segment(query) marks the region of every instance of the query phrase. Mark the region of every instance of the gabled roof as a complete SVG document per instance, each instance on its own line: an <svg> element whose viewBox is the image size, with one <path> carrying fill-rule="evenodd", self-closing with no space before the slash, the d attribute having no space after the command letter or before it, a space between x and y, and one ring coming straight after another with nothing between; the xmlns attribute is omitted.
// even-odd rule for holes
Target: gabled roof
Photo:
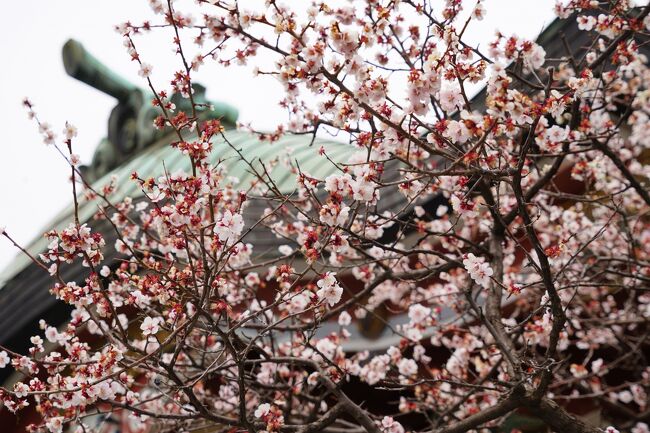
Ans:
<svg viewBox="0 0 650 433"><path fill-rule="evenodd" d="M238 178L241 189L246 189L256 178L246 162L242 161L231 145L242 152L248 160L258 167L286 154L288 149L294 149L287 158L299 165L302 172L321 179L338 170L325 156L318 156L318 149L323 146L331 160L345 162L358 149L348 144L318 139L312 142L311 136L286 136L273 143L260 141L256 135L248 132L227 129L224 134L230 145L221 138L215 139L211 159L213 163L221 160L229 175ZM36 266L23 254L19 254L0 275L0 342L6 341L28 323L39 317L58 302L49 292L52 282L51 277L42 269ZM144 196L138 184L129 178L135 170L141 178L158 177L163 173L163 167L170 175L179 170L190 172L189 158L170 146L171 138L167 137L134 157L92 184L94 188L100 190L114 175L117 179L118 190L111 195L111 203L117 203L128 196L136 200ZM97 202L85 202L80 205L79 219L103 234L106 241L105 254L107 264L118 257L113 246L118 237L108 221L91 219L98 210ZM255 245L256 251L277 251L277 247L287 241L278 238L268 231L261 228L250 232L244 240ZM289 193L294 192L296 175L290 171L285 163L280 162L268 173L282 192ZM61 275L64 280L83 280L89 271L79 263L60 267ZM45 229L61 229L68 226L73 220L73 209L69 206L52 220ZM266 204L261 200L251 200L244 216L254 220L261 215ZM47 248L47 238L39 237L26 247L27 251L36 256Z"/></svg>
<svg viewBox="0 0 650 433"><path fill-rule="evenodd" d="M353 146L338 142L316 139L312 144L310 136L285 136L276 142L270 143L261 141L252 133L227 129L224 134L229 142L259 168L262 162L266 165L285 153L291 161L297 161L302 171L317 178L323 178L336 171L335 166L324 157L315 156L321 146L325 147L328 156L335 161L345 162L355 150ZM115 176L118 190L110 196L111 202L118 203L128 196L134 199L144 196L138 184L130 179L131 174L136 171L141 178L153 177L157 178L163 174L163 167L170 175L180 170L190 173L190 159L177 150L169 146L171 139L167 138L138 155L93 183L93 188L99 190ZM229 176L239 179L241 188L245 189L256 179L246 163L240 159L235 150L226 143L222 137L214 141L214 149L210 157L213 163L222 160ZM291 193L295 188L295 174L290 172L284 164L277 164L270 173L280 190L285 193ZM23 254L19 254L0 275L0 289L32 262ZM73 221L73 209L69 206L47 224L45 230L65 228ZM79 209L79 219L83 222L88 222L99 209L94 202L82 202ZM26 249L34 255L46 250L47 242L46 238L40 237L31 242ZM287 149L294 149L291 153L287 153Z"/></svg>

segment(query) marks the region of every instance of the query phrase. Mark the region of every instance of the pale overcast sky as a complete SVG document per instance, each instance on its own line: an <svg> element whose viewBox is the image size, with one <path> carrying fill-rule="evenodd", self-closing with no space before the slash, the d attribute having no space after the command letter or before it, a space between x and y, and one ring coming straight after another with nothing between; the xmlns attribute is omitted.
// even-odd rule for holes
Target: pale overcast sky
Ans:
<svg viewBox="0 0 650 433"><path fill-rule="evenodd" d="M79 129L75 150L85 163L89 161L96 145L106 133L108 115L115 103L113 99L67 76L64 71L60 54L62 46L68 38L75 38L84 44L87 49L108 66L136 84L143 85L136 68L125 52L121 38L113 29L114 25L129 20L139 22L153 17L146 0L20 0L5 4L5 18L0 29L0 57L4 65L0 70L0 127L5 131L0 150L0 223L23 246L41 234L49 220L72 201L67 167L53 148L44 145L35 125L27 117L20 101L26 96L32 100L40 117L51 125L59 134L67 120ZM228 102L239 108L241 121L248 122L261 129L274 127L282 118L283 114L277 103L281 96L281 87L270 78L252 77L252 67L229 68L205 67L195 78L208 87L208 95L212 100ZM533 38L553 19L553 0L486 0L487 18L470 26L468 35L484 44L493 38L494 29L498 28L504 33ZM147 62L155 66L153 78L167 81L168 76L160 72L178 67L177 60L171 50L170 38L159 33L149 37L151 43L140 45L141 53ZM16 252L6 239L0 237L0 271L10 263ZM196 7L191 0L179 0L179 9L187 11Z"/></svg>

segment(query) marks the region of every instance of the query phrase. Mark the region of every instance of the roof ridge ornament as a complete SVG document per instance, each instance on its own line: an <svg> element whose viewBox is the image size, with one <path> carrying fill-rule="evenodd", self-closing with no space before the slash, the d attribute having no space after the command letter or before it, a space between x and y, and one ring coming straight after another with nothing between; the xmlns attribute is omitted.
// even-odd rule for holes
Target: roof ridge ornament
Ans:
<svg viewBox="0 0 650 433"><path fill-rule="evenodd" d="M158 130L152 125L159 111L149 103L154 94L131 83L110 69L86 50L80 42L70 38L62 47L62 57L66 73L72 77L87 84L100 91L117 99L117 103L109 115L107 137L101 140L95 151L91 165L81 167L86 178L91 182L98 179L169 134L170 130ZM238 110L228 104L209 101L205 97L206 88L196 82L193 86L195 103L200 104L197 110L201 119L220 119L226 128L234 128L238 115ZM190 101L175 93L171 98L179 110L191 111Z"/></svg>

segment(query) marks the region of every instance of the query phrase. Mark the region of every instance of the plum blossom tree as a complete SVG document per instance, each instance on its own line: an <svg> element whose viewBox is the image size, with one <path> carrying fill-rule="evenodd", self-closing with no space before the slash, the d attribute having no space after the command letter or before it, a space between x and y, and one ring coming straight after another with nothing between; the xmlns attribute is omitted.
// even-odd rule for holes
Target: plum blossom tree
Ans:
<svg viewBox="0 0 650 433"><path fill-rule="evenodd" d="M157 179L132 175L146 199L111 201L114 184L98 189L84 180L72 150L76 130L68 123L61 141L26 102L44 137L70 162L76 217L65 230L47 232L48 249L32 260L52 276L52 295L73 307L69 323L59 330L42 321L43 337L33 336L29 354L0 349L0 368L13 368L22 379L0 393L5 410L17 412L36 408L41 419L29 431L94 431L86 420L101 413L127 417L139 431L207 431L373 433L492 431L516 413L533 414L554 432L648 432L650 373L647 360L650 311L650 225L649 162L650 71L641 49L650 41L650 5L635 7L628 0L569 0L556 4L558 19L573 20L590 42L576 52L568 42L562 57L550 59L536 42L499 33L481 48L465 42L466 29L489 12L479 0L363 0L311 3L303 11L268 0L263 9L248 10L236 0L198 0L203 15L192 19L172 1L149 0L157 22L125 23L117 28L161 112L154 125L173 134L173 145L192 162L188 173L161 173ZM218 121L200 121L193 98L192 74L205 63L255 63L260 51L272 52L274 63L257 65L259 73L275 76L284 87L288 121L259 139L273 143L286 133L310 136L330 132L346 138L355 154L341 162L314 146L314 157L332 165L334 174L319 180L291 163L296 192L284 194L262 168L239 153L258 177L253 188L238 190L221 165L210 162L214 139L228 139ZM167 90L156 89L150 77L153 69L136 48L140 37L147 32L170 32L181 65ZM344 350L354 321L377 314L382 307L405 316L405 322L388 330L396 342L386 350ZM119 235L116 247L124 259L114 264L104 259L105 240L78 218L78 188L96 203ZM244 240L254 226L287 240L278 253L269 257ZM591 424L572 413L570 403L586 402L600 409L615 427ZM64 281L58 268L78 260L91 271L86 281ZM378 408L365 402L368 394L397 391L399 400ZM243 217L251 200L262 200L268 208L253 224ZM168 95L180 92L193 109L179 112ZM485 83L485 98L470 98L468 87ZM403 196L400 206L385 207L382 202L393 195ZM433 197L444 197L446 204L431 208ZM334 333L320 332L327 322L336 324ZM11 241L11 228L0 233Z"/></svg>

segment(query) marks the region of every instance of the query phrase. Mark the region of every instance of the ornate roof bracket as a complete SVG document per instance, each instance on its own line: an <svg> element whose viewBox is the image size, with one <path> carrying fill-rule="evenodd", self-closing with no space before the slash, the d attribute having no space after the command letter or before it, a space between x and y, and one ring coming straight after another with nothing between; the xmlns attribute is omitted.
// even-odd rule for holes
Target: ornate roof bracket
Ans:
<svg viewBox="0 0 650 433"><path fill-rule="evenodd" d="M142 89L112 71L91 54L77 40L69 39L63 47L62 56L65 69L68 75L93 87L117 99L117 104L109 115L107 137L101 140L94 154L91 165L81 168L88 181L94 181L113 170L124 162L169 134L170 130L158 130L152 125L160 110L150 104L153 95L150 91ZM205 97L206 88L199 84L193 84L193 97L196 103L201 104L200 119L220 119L227 129L235 126L238 115L237 109L227 104L208 101ZM180 111L191 111L190 101L174 93L172 100Z"/></svg>

